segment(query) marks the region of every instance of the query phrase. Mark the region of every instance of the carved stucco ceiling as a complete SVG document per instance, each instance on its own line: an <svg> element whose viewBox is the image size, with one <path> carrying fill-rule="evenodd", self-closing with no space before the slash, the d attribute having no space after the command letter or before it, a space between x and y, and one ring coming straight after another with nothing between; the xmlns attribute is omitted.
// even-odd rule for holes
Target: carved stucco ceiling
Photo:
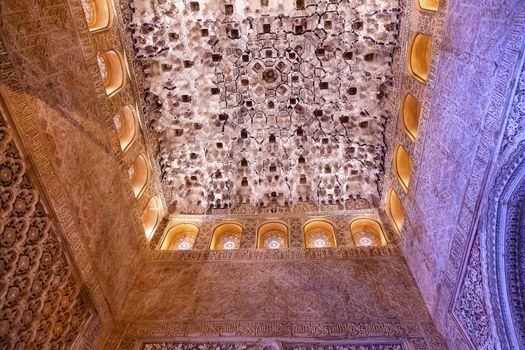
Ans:
<svg viewBox="0 0 525 350"><path fill-rule="evenodd" d="M290 207L307 203L342 206L351 201L366 201L371 207L378 204L381 190L379 185L384 172L385 142L385 125L392 112L386 110L385 101L392 84L392 54L397 45L399 5L396 0L252 0L208 1L160 0L152 1L134 0L132 26L136 58L142 62L145 77L144 88L148 124L158 140L157 157L165 199L180 212L191 212L191 208Z"/></svg>

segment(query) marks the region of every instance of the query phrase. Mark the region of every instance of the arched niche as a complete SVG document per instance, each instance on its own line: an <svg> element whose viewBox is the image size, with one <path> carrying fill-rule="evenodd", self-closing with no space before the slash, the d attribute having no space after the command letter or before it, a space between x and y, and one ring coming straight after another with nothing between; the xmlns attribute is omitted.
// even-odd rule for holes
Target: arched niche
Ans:
<svg viewBox="0 0 525 350"><path fill-rule="evenodd" d="M332 224L327 221L321 220L311 220L305 225L303 230L304 234L305 244L306 248L325 248L336 247L337 243L336 244L335 230Z"/></svg>
<svg viewBox="0 0 525 350"><path fill-rule="evenodd" d="M241 225L237 223L222 223L215 228L213 234L210 249L215 250L232 250L240 248L240 245L242 237L243 229Z"/></svg>
<svg viewBox="0 0 525 350"><path fill-rule="evenodd" d="M161 248L163 250L188 250L192 249L199 231L198 226L192 223L181 223L173 226L169 229L163 242Z"/></svg>
<svg viewBox="0 0 525 350"><path fill-rule="evenodd" d="M107 0L81 0L88 28L92 32L96 32L101 31L107 29L111 26L112 22L112 10L111 1Z"/></svg>
<svg viewBox="0 0 525 350"><path fill-rule="evenodd" d="M119 90L123 87L125 80L125 66L120 55L114 50L110 50L105 52L97 54L97 60L101 76L106 93L108 96L112 96Z"/></svg>
<svg viewBox="0 0 525 350"><path fill-rule="evenodd" d="M402 146L398 145L394 154L394 168L398 179L404 190L407 191L411 174L412 168L412 162L407 152Z"/></svg>
<svg viewBox="0 0 525 350"><path fill-rule="evenodd" d="M438 10L439 4L439 0L417 0L418 5L420 10L435 12L439 11Z"/></svg>
<svg viewBox="0 0 525 350"><path fill-rule="evenodd" d="M132 143L135 137L137 130L137 121L135 112L131 106L124 106L114 118L114 123L117 130L120 146L123 151Z"/></svg>
<svg viewBox="0 0 525 350"><path fill-rule="evenodd" d="M387 199L387 209L389 217L394 225L393 225L398 233L400 233L402 227L404 215L404 208L399 197L394 189L390 189Z"/></svg>
<svg viewBox="0 0 525 350"><path fill-rule="evenodd" d="M135 197L139 197L143 191L148 181L149 177L149 173L150 171L148 162L146 157L141 154L136 159L130 169L130 177L131 183L135 196Z"/></svg>
<svg viewBox="0 0 525 350"><path fill-rule="evenodd" d="M142 223L144 230L146 236L148 240L151 238L157 226L160 221L162 208L159 199L156 197L151 197L142 215Z"/></svg>
<svg viewBox="0 0 525 350"><path fill-rule="evenodd" d="M421 110L421 106L418 100L411 94L407 93L404 98L402 103L401 114L401 119L404 130L412 141L415 141L417 136L419 126L419 122Z"/></svg>
<svg viewBox="0 0 525 350"><path fill-rule="evenodd" d="M285 249L289 247L289 240L288 227L284 223L276 221L271 221L263 224L259 227L257 237L258 237L257 244L257 248L272 249Z"/></svg>
<svg viewBox="0 0 525 350"><path fill-rule="evenodd" d="M522 349L525 342L525 281L525 246L523 242L525 235L525 141L521 141L508 156L506 161L499 163L499 169L495 175L491 189L487 195L488 203L486 226L480 230L481 240L479 251L484 255L481 260L487 262L486 277L488 284L488 299L491 305L492 317L491 323L495 324L500 345L502 349Z"/></svg>
<svg viewBox="0 0 525 350"><path fill-rule="evenodd" d="M374 246L376 247L385 245L386 241L383 230L381 226L377 221L367 218L356 218L351 222L350 227L352 238L356 246Z"/></svg>
<svg viewBox="0 0 525 350"><path fill-rule="evenodd" d="M420 81L425 82L428 80L428 75L432 57L432 37L428 35L417 33L412 39L409 48L407 60L409 67L411 73Z"/></svg>

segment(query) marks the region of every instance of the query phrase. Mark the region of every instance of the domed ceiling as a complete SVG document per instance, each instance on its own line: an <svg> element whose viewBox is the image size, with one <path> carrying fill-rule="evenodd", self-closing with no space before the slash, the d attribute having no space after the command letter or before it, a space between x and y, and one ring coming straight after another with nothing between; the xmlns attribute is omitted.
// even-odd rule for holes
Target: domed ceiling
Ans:
<svg viewBox="0 0 525 350"><path fill-rule="evenodd" d="M132 24L135 56L142 64L145 78L144 85L147 123L157 140L156 159L159 167L162 187L167 203L179 213L191 213L225 209L242 211L247 209L323 207L346 208L356 202L362 207L377 206L381 197L385 152L385 126L392 113L385 106L393 82L392 55L398 44L399 2L391 0L310 0L194 1L158 0L154 2L135 0Z"/></svg>

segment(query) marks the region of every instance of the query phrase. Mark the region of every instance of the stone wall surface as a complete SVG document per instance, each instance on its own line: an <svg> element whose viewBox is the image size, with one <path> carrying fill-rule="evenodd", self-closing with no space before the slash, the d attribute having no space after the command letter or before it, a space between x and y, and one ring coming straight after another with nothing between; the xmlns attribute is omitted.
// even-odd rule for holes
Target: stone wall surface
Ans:
<svg viewBox="0 0 525 350"><path fill-rule="evenodd" d="M484 299L483 279L481 275L480 246L473 243L478 228L477 221L484 210L484 203L490 200L484 188L495 168L501 167L503 160L496 157L506 121L506 112L516 74L517 64L522 57L525 17L525 9L523 1L449 1L446 8L447 14L444 27L433 34L441 40L433 57L434 73L427 98L423 101L428 112L422 116L420 134L415 149L413 179L404 203L406 209L402 248L427 305L440 330L446 337L450 348L456 349L489 347L494 344L491 329L494 325ZM468 301L462 300L456 317L451 312L455 299L467 295ZM469 325L456 319L469 320ZM519 131L512 129L513 135Z"/></svg>
<svg viewBox="0 0 525 350"><path fill-rule="evenodd" d="M142 209L148 199L147 190L142 201L135 201L128 181L127 169L142 146L140 142L135 142L126 155L121 153L112 119L122 106L134 103L130 88L125 88L109 99L106 95L97 65L96 52L120 46L117 29L100 34L96 37L88 31L80 1L53 0L40 2L11 0L0 3L0 36L2 40L2 75L1 86L12 111L15 124L35 166L35 172L42 182L67 242L70 246L83 278L89 286L98 311L106 325L110 325L112 313L117 313L145 254L144 234L140 222Z"/></svg>

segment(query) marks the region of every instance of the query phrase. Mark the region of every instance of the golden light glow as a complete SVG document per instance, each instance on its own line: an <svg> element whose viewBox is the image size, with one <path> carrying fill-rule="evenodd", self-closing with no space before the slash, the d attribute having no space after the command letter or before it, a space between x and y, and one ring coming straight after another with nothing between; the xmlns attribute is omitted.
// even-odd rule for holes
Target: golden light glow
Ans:
<svg viewBox="0 0 525 350"><path fill-rule="evenodd" d="M436 12L438 11L439 4L439 0L418 0L419 8L422 10Z"/></svg>
<svg viewBox="0 0 525 350"><path fill-rule="evenodd" d="M149 178L149 170L150 172L148 161L144 155L139 155L134 162L130 170L130 177L133 190L136 197L137 197L141 194L147 183Z"/></svg>
<svg viewBox="0 0 525 350"><path fill-rule="evenodd" d="M428 78L428 74L432 56L432 37L428 35L417 33L412 40L410 45L407 59L410 70L413 75L419 80L423 82L426 82Z"/></svg>
<svg viewBox="0 0 525 350"><path fill-rule="evenodd" d="M110 50L103 53L99 53L97 58L101 75L104 85L105 90L107 95L110 96L114 94L124 85L125 79L125 66L122 60L120 55L114 50Z"/></svg>
<svg viewBox="0 0 525 350"><path fill-rule="evenodd" d="M268 222L261 225L258 230L258 237L257 248L276 249L285 249L289 247L289 243L288 228L284 223L276 221L271 221L273 222Z"/></svg>
<svg viewBox="0 0 525 350"><path fill-rule="evenodd" d="M394 189L391 189L388 194L387 203L387 210L397 232L400 233L402 226L404 214L404 209L400 199Z"/></svg>
<svg viewBox="0 0 525 350"><path fill-rule="evenodd" d="M112 22L112 12L111 1L107 0L82 0L83 7L88 28L91 32L95 32L100 31L107 29L111 26Z"/></svg>
<svg viewBox="0 0 525 350"><path fill-rule="evenodd" d="M211 244L209 249L216 250L231 250L240 248L240 244L242 236L243 229L241 225L237 223L223 223L215 228L213 235Z"/></svg>
<svg viewBox="0 0 525 350"><path fill-rule="evenodd" d="M350 227L351 232L354 243L358 246L381 246L386 244L386 241L383 230L381 226L377 221L367 218L357 218L352 221Z"/></svg>
<svg viewBox="0 0 525 350"><path fill-rule="evenodd" d="M304 234L305 244L306 248L323 248L336 247L336 243L335 232L333 225L327 221L321 220L311 220L305 225L303 230Z"/></svg>
<svg viewBox="0 0 525 350"><path fill-rule="evenodd" d="M124 106L119 112L116 117L115 124L118 134L120 145L122 150L124 150L131 144L134 139L136 134L137 124L136 117L132 107L128 106Z"/></svg>
<svg viewBox="0 0 525 350"><path fill-rule="evenodd" d="M161 247L162 250L188 250L193 248L194 243L199 231L197 225L190 223L181 223L171 227L166 235Z"/></svg>
<svg viewBox="0 0 525 350"><path fill-rule="evenodd" d="M402 115L401 121L404 128L407 134L413 142L415 141L418 131L419 123L421 108L419 101L413 96L407 93L403 99L401 115Z"/></svg>
<svg viewBox="0 0 525 350"><path fill-rule="evenodd" d="M147 206L142 215L142 222L145 234L148 240L151 238L160 220L161 216L161 210L162 210L159 199L156 197L151 197L148 202Z"/></svg>
<svg viewBox="0 0 525 350"><path fill-rule="evenodd" d="M412 168L412 163L410 158L407 152L402 146L398 145L395 152L394 157L394 166L398 180L399 180L404 190L407 191L411 174Z"/></svg>

